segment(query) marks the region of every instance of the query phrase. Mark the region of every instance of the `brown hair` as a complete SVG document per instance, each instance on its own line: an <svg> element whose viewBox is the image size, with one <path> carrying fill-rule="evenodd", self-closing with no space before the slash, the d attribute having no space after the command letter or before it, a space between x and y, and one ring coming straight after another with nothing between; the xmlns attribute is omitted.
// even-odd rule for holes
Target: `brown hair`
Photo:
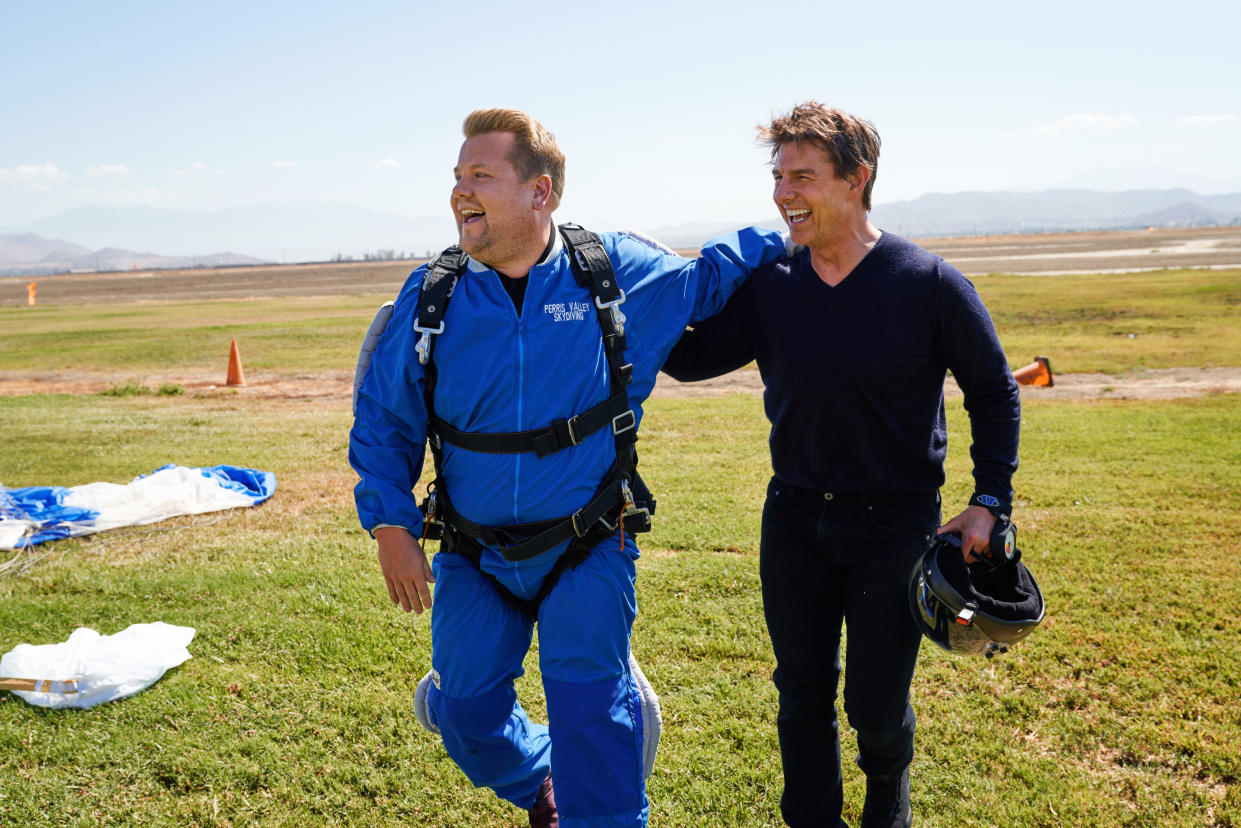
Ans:
<svg viewBox="0 0 1241 828"><path fill-rule="evenodd" d="M467 139L482 134L496 132L513 134L515 141L507 157L524 181L543 174L550 176L552 187L549 203L552 210L559 206L564 186L564 154L556 142L554 135L526 113L516 110L500 108L493 108L473 111L464 121L463 132Z"/></svg>
<svg viewBox="0 0 1241 828"><path fill-rule="evenodd" d="M811 100L796 106L787 114L773 119L769 126L758 128L760 142L770 147L773 161L783 145L789 143L810 143L825 151L833 164L838 176L847 178L853 175L860 166L870 169L870 177L863 191L863 206L868 212L871 208L871 193L877 173L877 165L881 141L875 126L869 121Z"/></svg>

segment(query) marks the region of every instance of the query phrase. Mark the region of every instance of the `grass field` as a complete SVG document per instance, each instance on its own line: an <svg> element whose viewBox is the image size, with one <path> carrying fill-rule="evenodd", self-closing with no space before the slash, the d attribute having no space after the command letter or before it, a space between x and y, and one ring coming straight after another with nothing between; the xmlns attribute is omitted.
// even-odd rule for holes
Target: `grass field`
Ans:
<svg viewBox="0 0 1241 828"><path fill-rule="evenodd" d="M429 664L429 618L403 615L388 603L369 538L355 525L346 458L348 402L204 395L0 397L0 481L9 486L127 480L165 463L246 465L276 471L281 489L267 505L59 543L23 576L0 578L0 653L22 642L59 642L81 624L109 634L135 622L158 620L196 627L191 659L144 693L87 711L46 711L0 693L0 825L522 825L525 815L470 787L436 741L412 720L411 688ZM1050 402L1026 397L1016 515L1027 560L1048 597L1049 619L1024 644L994 661L960 660L926 645L912 693L920 721L913 793L917 824L931 826L1241 826L1241 450L1241 399L1219 395L1161 402ZM781 783L769 647L762 621L757 572L758 509L769 470L761 403L751 396L651 401L643 428L643 471L661 498L655 533L643 539L634 650L661 696L666 730L650 788L653 826L776 826ZM145 375L176 366L216 367L230 337L246 342L247 367L293 372L351 371L357 342L379 296L0 310L0 371L108 370ZM1050 350L1060 371L1241 364L1241 272L1194 272L1116 276L977 279L1014 365ZM949 507L968 495L967 423L959 402L950 403ZM855 824L864 792L860 773L846 765L846 819ZM536 658L518 688L532 715L543 711ZM844 727L844 754L852 755L852 734Z"/></svg>
<svg viewBox="0 0 1241 828"><path fill-rule="evenodd" d="M58 371L147 372L222 370L231 338L239 341L247 370L296 374L319 371L352 371L361 337L377 306L390 296L299 296L267 299L21 307L0 307L0 372ZM1026 365L1035 354L1052 354L1057 372L1122 372L1145 368L1241 365L1241 270L1181 270L1123 274L1034 277L997 274L973 277L995 320L1012 365Z"/></svg>

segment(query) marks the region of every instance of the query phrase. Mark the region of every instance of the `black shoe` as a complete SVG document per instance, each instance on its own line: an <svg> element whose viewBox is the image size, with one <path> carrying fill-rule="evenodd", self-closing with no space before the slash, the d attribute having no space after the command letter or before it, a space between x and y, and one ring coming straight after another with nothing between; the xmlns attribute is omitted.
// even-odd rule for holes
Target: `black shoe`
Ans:
<svg viewBox="0 0 1241 828"><path fill-rule="evenodd" d="M910 828L912 821L909 774L907 768L898 775L872 776L867 778L867 790L861 818L860 828Z"/></svg>
<svg viewBox="0 0 1241 828"><path fill-rule="evenodd" d="M539 788L534 805L529 809L530 827L535 828L558 828L559 824L557 808L555 802L552 778L550 772Z"/></svg>

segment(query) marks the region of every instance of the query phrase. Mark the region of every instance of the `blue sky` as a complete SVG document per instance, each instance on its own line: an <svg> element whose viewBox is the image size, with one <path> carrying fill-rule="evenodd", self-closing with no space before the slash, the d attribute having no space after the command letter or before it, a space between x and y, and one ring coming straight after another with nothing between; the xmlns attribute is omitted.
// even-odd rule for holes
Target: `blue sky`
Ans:
<svg viewBox="0 0 1241 828"><path fill-rule="evenodd" d="M773 217L765 152L754 144L754 125L810 97L871 118L884 140L874 198L882 203L934 192L1086 186L1108 189L1185 184L1204 192L1241 190L1241 77L1234 60L1241 7L1237 2L1123 3L833 3L797 4L638 2L606 6L589 3L266 2L0 2L0 226L19 226L75 206L136 204L209 209L264 202L311 201L346 203L416 217L445 213L463 117L476 107L509 106L526 109L556 133L568 156L566 197L557 218L598 226L658 227L696 221L745 221Z"/></svg>

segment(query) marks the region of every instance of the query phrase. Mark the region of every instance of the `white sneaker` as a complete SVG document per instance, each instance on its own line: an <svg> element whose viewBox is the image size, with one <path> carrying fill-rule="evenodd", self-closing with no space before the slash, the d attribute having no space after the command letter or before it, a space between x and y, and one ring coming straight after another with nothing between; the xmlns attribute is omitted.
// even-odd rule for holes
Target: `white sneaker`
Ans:
<svg viewBox="0 0 1241 828"><path fill-rule="evenodd" d="M440 735L440 731L433 719L427 703L427 694L431 683L439 688L439 675L433 668L419 682L416 689L414 699L414 711L419 724L425 729L433 734Z"/></svg>

